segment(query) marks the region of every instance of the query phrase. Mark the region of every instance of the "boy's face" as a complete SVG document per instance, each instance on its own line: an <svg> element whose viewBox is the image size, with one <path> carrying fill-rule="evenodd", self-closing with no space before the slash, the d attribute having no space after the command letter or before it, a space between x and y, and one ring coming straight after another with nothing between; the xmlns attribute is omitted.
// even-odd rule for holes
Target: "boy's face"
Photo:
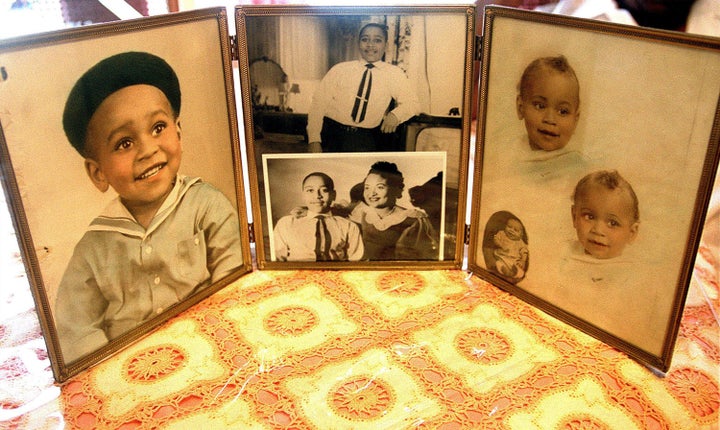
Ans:
<svg viewBox="0 0 720 430"><path fill-rule="evenodd" d="M132 213L135 208L159 206L172 189L181 161L182 150L179 124L164 93L154 86L144 85L134 85L117 90L103 101L91 118L87 132L87 147L90 155L85 161L86 170L96 187L104 192L111 186Z"/></svg>
<svg viewBox="0 0 720 430"><path fill-rule="evenodd" d="M625 246L634 241L638 232L639 224L634 218L631 198L627 191L619 188L611 190L599 185L589 185L585 191L579 195L572 208L573 225L576 230L578 238L587 253L598 259L604 259L613 258L621 255Z"/></svg>
<svg viewBox="0 0 720 430"><path fill-rule="evenodd" d="M329 189L323 178L319 176L310 176L304 181L302 190L303 194L303 202L307 205L309 210L318 213L324 213L329 211L332 203L334 201L336 194L334 190Z"/></svg>
<svg viewBox="0 0 720 430"><path fill-rule="evenodd" d="M523 228L521 224L518 220L514 219L509 219L506 224L505 232L508 237L513 240L518 240L522 238Z"/></svg>
<svg viewBox="0 0 720 430"><path fill-rule="evenodd" d="M385 52L386 46L386 40L382 30L373 26L371 26L364 29L360 35L359 42L359 47L361 55L364 61L373 63L381 60Z"/></svg>
<svg viewBox="0 0 720 430"><path fill-rule="evenodd" d="M531 147L537 150L552 151L564 148L568 143L576 127L579 117L579 90L576 82L570 75L552 70L542 69L536 73L525 94L517 97L517 112L519 119L524 120Z"/></svg>

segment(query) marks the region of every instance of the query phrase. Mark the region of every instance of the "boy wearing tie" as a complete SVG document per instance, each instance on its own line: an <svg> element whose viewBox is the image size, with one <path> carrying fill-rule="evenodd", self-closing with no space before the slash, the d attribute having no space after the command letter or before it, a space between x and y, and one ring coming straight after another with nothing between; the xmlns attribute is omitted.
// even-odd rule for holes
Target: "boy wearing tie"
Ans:
<svg viewBox="0 0 720 430"><path fill-rule="evenodd" d="M306 176L302 183L302 199L308 210L301 215L294 214L282 217L276 225L273 232L274 236L275 257L276 261L359 261L365 252L359 228L356 224L343 217L333 215L330 208L336 197L333 180L327 174L320 172L313 172Z"/></svg>

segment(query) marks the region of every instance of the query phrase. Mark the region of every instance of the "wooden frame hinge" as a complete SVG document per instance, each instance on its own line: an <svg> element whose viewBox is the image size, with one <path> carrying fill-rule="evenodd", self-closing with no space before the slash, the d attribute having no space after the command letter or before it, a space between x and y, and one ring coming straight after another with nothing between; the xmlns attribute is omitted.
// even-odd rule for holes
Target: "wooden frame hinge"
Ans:
<svg viewBox="0 0 720 430"><path fill-rule="evenodd" d="M477 61L481 61L482 57L483 45L483 36L481 35L476 35L475 38L475 60Z"/></svg>
<svg viewBox="0 0 720 430"><path fill-rule="evenodd" d="M470 241L470 225L466 223L464 231L464 236L463 240L465 245L469 245Z"/></svg>
<svg viewBox="0 0 720 430"><path fill-rule="evenodd" d="M230 35L229 38L230 52L231 60L235 61L239 61L238 42L237 35Z"/></svg>
<svg viewBox="0 0 720 430"><path fill-rule="evenodd" d="M254 223L249 223L248 226L248 232L249 242L251 243L255 243L255 236L254 227Z"/></svg>

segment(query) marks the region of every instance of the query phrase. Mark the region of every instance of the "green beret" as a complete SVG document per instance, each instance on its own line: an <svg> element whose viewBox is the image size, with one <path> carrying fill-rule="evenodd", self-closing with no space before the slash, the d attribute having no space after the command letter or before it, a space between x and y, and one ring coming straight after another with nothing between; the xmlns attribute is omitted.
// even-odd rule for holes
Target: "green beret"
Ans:
<svg viewBox="0 0 720 430"><path fill-rule="evenodd" d="M88 70L76 83L68 96L63 115L63 126L65 133L71 144L83 157L87 155L85 151L85 144L87 128L93 114L104 100L113 93L128 86L143 84L155 86L164 93L176 115L180 114L181 96L178 78L172 68L162 59L154 55L142 52L126 52L109 57L101 61Z"/></svg>

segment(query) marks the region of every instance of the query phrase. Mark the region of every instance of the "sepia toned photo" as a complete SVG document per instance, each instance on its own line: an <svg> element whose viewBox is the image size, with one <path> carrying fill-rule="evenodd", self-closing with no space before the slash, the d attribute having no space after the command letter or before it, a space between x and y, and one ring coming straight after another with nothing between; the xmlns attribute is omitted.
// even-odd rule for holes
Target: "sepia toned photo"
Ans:
<svg viewBox="0 0 720 430"><path fill-rule="evenodd" d="M469 267L506 289L658 369L668 369L699 234L717 162L719 83L715 77L720 71L720 48L717 41L662 33L644 32L625 26L595 22L581 24L552 15L488 7L485 20L480 113L475 178L477 200L472 204Z"/></svg>
<svg viewBox="0 0 720 430"><path fill-rule="evenodd" d="M227 26L224 10L209 11L147 20L140 25L110 24L94 29L101 38L83 37L82 31L66 31L8 46L0 45L0 64L8 76L0 85L0 123L2 127L3 170L16 224L20 227L23 255L36 298L56 378L62 380L98 361L251 269L242 190L238 146L233 130L236 126L231 81L226 66L229 59L217 32ZM167 41L185 34L205 40L203 45L215 49L179 50ZM26 77L43 64L57 72L28 83ZM161 25L174 22L173 31ZM61 60L72 54L78 61Z"/></svg>
<svg viewBox="0 0 720 430"><path fill-rule="evenodd" d="M262 156L270 154L358 154L382 152L446 152L447 167L444 171L445 215L442 262L459 267L462 255L462 230L464 222L464 197L460 194L466 181L469 146L471 72L474 41L474 9L460 6L410 8L406 7L328 8L293 6L276 7L242 6L236 10L240 51L240 70L248 152L250 182L257 181L256 211L259 265L275 262L270 238L271 220L267 219L264 196L268 193ZM410 254L405 258L386 258L387 261L417 261Z"/></svg>
<svg viewBox="0 0 720 430"><path fill-rule="evenodd" d="M402 260L439 261L443 259L444 245L440 239L444 233L445 201L445 152L391 153L390 152L360 154L285 155L269 154L263 157L267 185L265 199L271 225L272 261L295 262L369 262Z"/></svg>

